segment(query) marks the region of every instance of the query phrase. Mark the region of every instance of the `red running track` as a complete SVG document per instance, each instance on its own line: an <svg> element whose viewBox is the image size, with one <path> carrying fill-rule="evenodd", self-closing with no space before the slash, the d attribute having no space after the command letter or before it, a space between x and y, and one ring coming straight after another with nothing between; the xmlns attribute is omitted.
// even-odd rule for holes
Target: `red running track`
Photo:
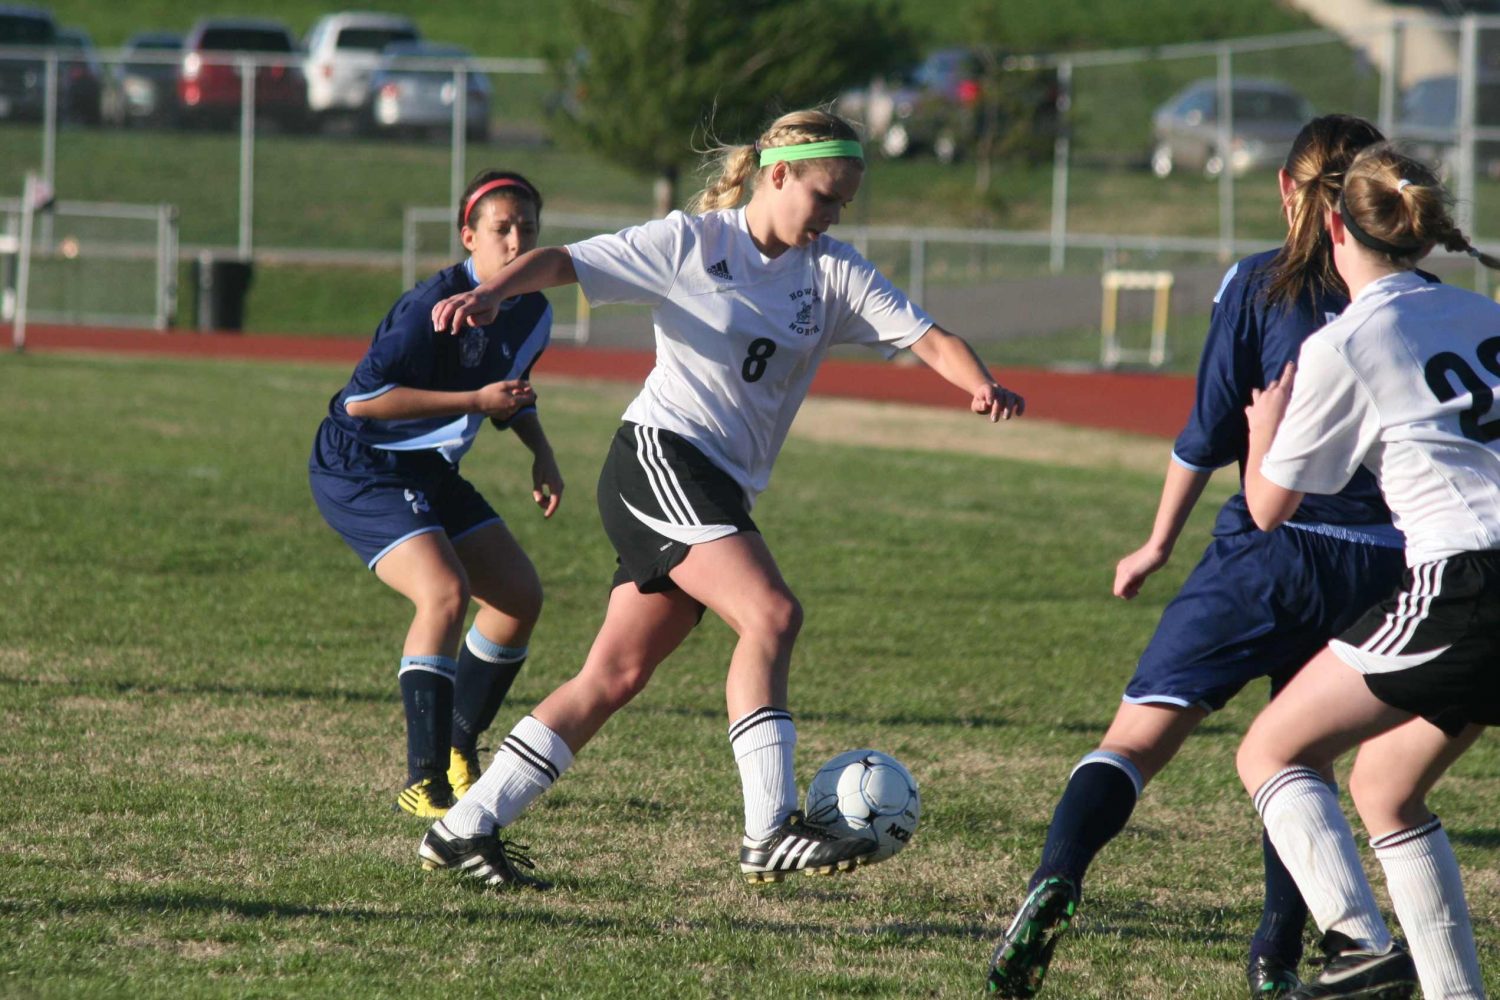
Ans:
<svg viewBox="0 0 1500 1000"><path fill-rule="evenodd" d="M1193 403L1193 379L1183 376L1128 373L1073 373L1021 368L993 370L1000 382L1026 397L1028 416L1074 425L1131 432L1173 438L1181 428ZM52 325L28 325L26 350L41 352L98 352L193 357L354 364L362 356L368 341L356 339L202 333L163 333ZM949 407L963 403L951 386L922 366L825 359L811 387L815 395ZM584 348L555 343L545 354L539 373L640 383L652 368L653 356L647 352Z"/></svg>

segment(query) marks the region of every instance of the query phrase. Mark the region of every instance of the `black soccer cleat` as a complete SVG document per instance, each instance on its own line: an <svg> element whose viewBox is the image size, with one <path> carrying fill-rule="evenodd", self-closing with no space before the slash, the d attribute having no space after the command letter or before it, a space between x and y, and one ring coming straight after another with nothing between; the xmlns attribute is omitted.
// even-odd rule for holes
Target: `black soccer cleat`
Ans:
<svg viewBox="0 0 1500 1000"><path fill-rule="evenodd" d="M988 993L1007 998L1032 998L1039 993L1057 941L1070 925L1078 906L1080 894L1076 884L1066 876L1053 876L1044 880L1029 893L992 955L987 983Z"/></svg>
<svg viewBox="0 0 1500 1000"><path fill-rule="evenodd" d="M1296 972L1295 965L1290 965L1275 957L1267 955L1260 955L1252 959L1247 970L1250 1000L1283 1000L1302 984Z"/></svg>
<svg viewBox="0 0 1500 1000"><path fill-rule="evenodd" d="M509 844L494 833L468 838L456 836L439 819L424 836L418 850L424 869L433 870L443 868L455 870L461 874L478 879L486 885L505 888L551 889L552 883L519 871L517 866L534 869L534 862L523 853L525 846Z"/></svg>
<svg viewBox="0 0 1500 1000"><path fill-rule="evenodd" d="M793 811L772 835L760 840L743 839L740 854L740 869L750 883L780 882L787 872L800 870L810 874L832 875L836 872L849 871L862 864L878 847L872 839L858 837L843 837L824 827L807 821L801 811Z"/></svg>
<svg viewBox="0 0 1500 1000"><path fill-rule="evenodd" d="M1416 969L1408 952L1397 943L1381 954L1361 949L1355 942L1339 932L1330 931L1324 934L1321 946L1327 957L1322 970L1317 977L1286 996L1290 1000L1327 1000L1331 998L1353 998L1357 1000L1409 1000L1418 985Z"/></svg>

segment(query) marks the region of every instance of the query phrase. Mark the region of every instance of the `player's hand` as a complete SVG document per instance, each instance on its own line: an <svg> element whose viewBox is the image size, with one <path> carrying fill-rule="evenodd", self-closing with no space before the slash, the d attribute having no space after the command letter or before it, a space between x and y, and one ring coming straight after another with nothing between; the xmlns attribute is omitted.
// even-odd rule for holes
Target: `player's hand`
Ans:
<svg viewBox="0 0 1500 1000"><path fill-rule="evenodd" d="M1170 555L1157 546L1149 543L1120 560L1117 565L1113 589L1114 596L1127 600L1132 599L1138 595L1147 578L1166 565Z"/></svg>
<svg viewBox="0 0 1500 1000"><path fill-rule="evenodd" d="M563 479L554 457L550 450L534 457L532 473L534 487L533 498L541 509L544 517L549 518L555 513L559 506L564 487Z"/></svg>
<svg viewBox="0 0 1500 1000"><path fill-rule="evenodd" d="M1296 369L1295 362L1288 362L1280 377L1271 381L1263 390L1251 389L1251 403L1245 410L1251 436L1260 436L1272 440L1285 414L1293 391Z"/></svg>
<svg viewBox="0 0 1500 1000"><path fill-rule="evenodd" d="M487 416L504 421L508 419L521 409L536 402L536 393L529 383L523 380L506 380L488 384L477 391L475 409Z"/></svg>
<svg viewBox="0 0 1500 1000"><path fill-rule="evenodd" d="M501 297L477 288L442 300L433 307L431 315L434 331L460 334L465 328L483 326L494 321L498 314Z"/></svg>
<svg viewBox="0 0 1500 1000"><path fill-rule="evenodd" d="M1008 390L996 383L990 383L983 386L975 393L971 402L971 408L974 413L981 415L987 415L991 422L997 422L1002 419L1008 420L1013 416L1023 415L1025 408L1025 402L1022 396Z"/></svg>

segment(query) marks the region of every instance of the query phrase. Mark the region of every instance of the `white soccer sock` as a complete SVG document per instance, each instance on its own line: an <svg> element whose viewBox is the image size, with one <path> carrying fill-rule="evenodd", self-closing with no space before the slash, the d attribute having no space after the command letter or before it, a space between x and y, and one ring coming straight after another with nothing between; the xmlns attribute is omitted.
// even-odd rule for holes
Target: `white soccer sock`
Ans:
<svg viewBox="0 0 1500 1000"><path fill-rule="evenodd" d="M797 806L797 794L793 766L796 732L792 717L787 711L768 706L749 713L729 726L729 736L741 778L744 804L746 836L757 841L773 833Z"/></svg>
<svg viewBox="0 0 1500 1000"><path fill-rule="evenodd" d="M1339 931L1372 952L1383 953L1393 941L1363 870L1351 829L1338 804L1336 795L1315 770L1294 765L1276 773L1254 794L1254 802L1281 859L1293 877L1321 931Z"/></svg>
<svg viewBox="0 0 1500 1000"><path fill-rule="evenodd" d="M1370 840L1385 873L1392 903L1411 950L1426 1000L1484 1000L1484 987L1459 867L1440 821L1435 816L1427 823Z"/></svg>
<svg viewBox="0 0 1500 1000"><path fill-rule="evenodd" d="M506 738L479 780L447 814L443 822L452 833L465 838L488 834L511 823L533 801L552 785L573 762L573 754L562 738L534 717L528 715L519 721Z"/></svg>

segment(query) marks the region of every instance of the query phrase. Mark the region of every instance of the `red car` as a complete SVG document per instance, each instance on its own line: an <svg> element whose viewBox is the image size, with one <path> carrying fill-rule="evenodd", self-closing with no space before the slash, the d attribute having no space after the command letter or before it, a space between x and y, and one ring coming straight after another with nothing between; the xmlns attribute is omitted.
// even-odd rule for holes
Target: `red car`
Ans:
<svg viewBox="0 0 1500 1000"><path fill-rule="evenodd" d="M238 119L242 102L241 58L247 56L256 58L254 92L257 121L267 120L286 130L300 130L305 124L307 112L306 82L300 67L300 57L294 36L284 24L275 20L240 18L206 18L197 22L186 36L177 80L178 118L185 124L227 124Z"/></svg>

